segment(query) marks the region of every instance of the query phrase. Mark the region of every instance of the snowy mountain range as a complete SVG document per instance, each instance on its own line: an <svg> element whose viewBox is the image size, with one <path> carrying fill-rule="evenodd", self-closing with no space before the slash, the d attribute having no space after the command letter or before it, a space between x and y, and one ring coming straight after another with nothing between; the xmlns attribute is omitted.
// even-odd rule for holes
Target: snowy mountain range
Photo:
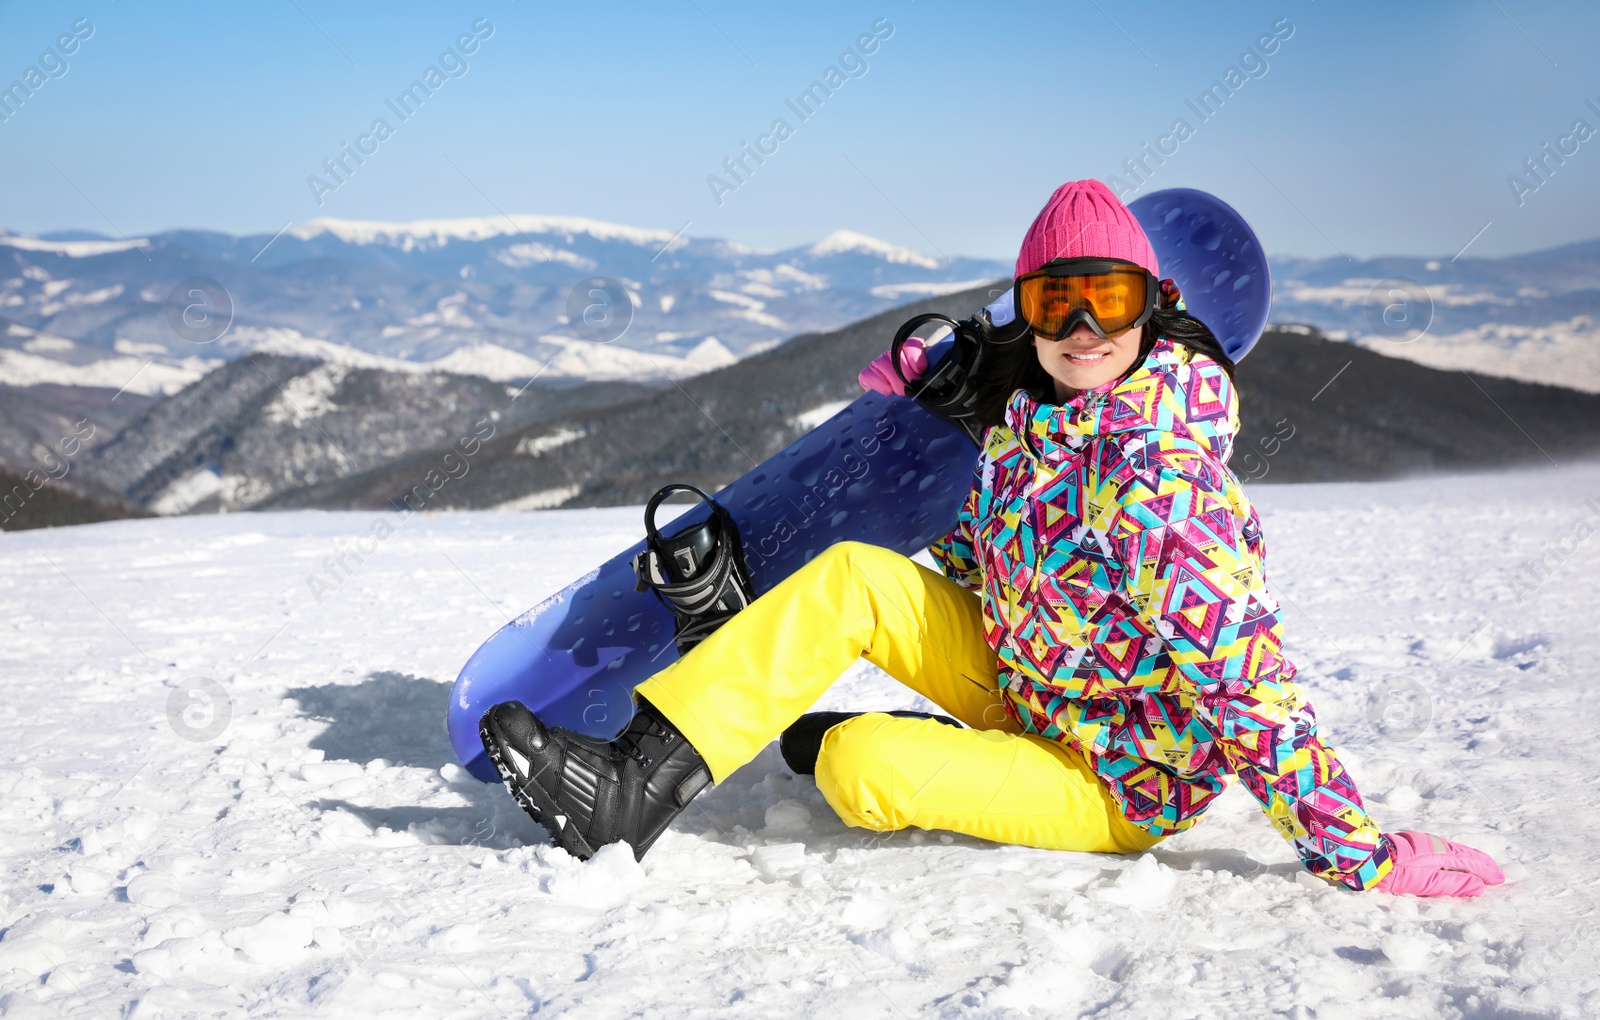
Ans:
<svg viewBox="0 0 1600 1020"><path fill-rule="evenodd" d="M702 373L807 331L837 327L912 298L963 289L1006 274L1004 263L981 259L936 260L856 232L837 231L813 245L774 251L579 218L520 215L395 223L319 219L270 234L243 237L183 229L139 238L113 239L77 232L30 237L0 232L0 316L26 331L0 338L0 383L29 386L42 381L129 389L146 394L174 392L220 362L255 351L406 371L448 371L521 384L533 377L555 384L604 379L665 380Z"/></svg>
<svg viewBox="0 0 1600 1020"><path fill-rule="evenodd" d="M1273 260L1274 321L1313 324L1333 338L1350 340L1383 354L1449 370L1459 369L1600 393L1600 239L1553 249L1499 259L1386 257L1360 260L1342 258Z"/></svg>
<svg viewBox="0 0 1600 1020"><path fill-rule="evenodd" d="M804 332L835 328L907 301L947 294L1009 275L1008 263L987 259L940 260L843 229L807 246L776 251L575 217L512 215L498 217L387 222L317 219L270 234L239 236L185 229L120 240L78 231L30 237L0 232L0 384L106 386L152 396L175 392L218 364L252 351L399 371L446 371L506 382L563 385L606 379L667 382L726 365ZM1312 324L1327 335L1429 365L1600 391L1600 240L1507 258L1274 259L1274 322ZM227 329L215 340L172 325L194 302L231 305ZM570 316L599 309L609 323L600 333L573 327ZM589 295L595 276L616 282L597 306ZM220 287L209 294L178 290L198 278ZM630 308L601 306L625 297Z"/></svg>
<svg viewBox="0 0 1600 1020"><path fill-rule="evenodd" d="M0 464L14 475L49 464L51 447L91 424L66 486L87 497L160 513L294 506L385 506L422 457L488 418L505 440L455 495L471 506L591 505L643 499L657 474L694 470L706 485L727 480L712 449L725 435L698 436L699 410L680 421L651 393L696 376L747 432L746 446L776 449L854 392L854 373L912 308L968 314L1010 270L992 259L934 260L859 233L838 230L814 244L778 252L571 217L509 216L397 223L321 219L252 238L185 230L121 240L74 232L36 237L0 233ZM1600 241L1504 259L1276 259L1274 322L1304 324L1387 357L1357 368L1387 379L1385 400L1428 412L1408 427L1408 450L1437 450L1413 465L1402 456L1328 446L1318 472L1278 463L1274 477L1369 477L1463 462L1435 412L1453 400L1433 377L1418 377L1433 395L1401 397L1395 358L1472 373L1600 393ZM792 338L807 338L793 357L726 375ZM639 412L621 432L609 425L624 403ZM703 464L682 452L709 443ZM1344 417L1344 433L1363 412L1355 405Z"/></svg>
<svg viewBox="0 0 1600 1020"><path fill-rule="evenodd" d="M985 302L988 286L898 307L839 329L801 335L779 347L667 387L612 381L561 387L520 387L463 374L393 370L253 352L227 363L173 396L151 398L133 419L112 400L79 411L97 430L73 458L63 484L89 497L158 515L285 508L380 509L412 504L453 510L638 505L667 482L688 482L713 492L825 420L860 393L855 374L906 316L940 308L965 312ZM1600 454L1600 394L1428 367L1318 336L1309 326L1271 329L1238 372L1243 414L1233 467L1248 481L1333 481L1458 472ZM35 403L10 416L0 399L0 452L49 450L49 428L66 429L77 416L40 417ZM31 507L12 527L66 522L68 508ZM62 463L34 452L36 464Z"/></svg>

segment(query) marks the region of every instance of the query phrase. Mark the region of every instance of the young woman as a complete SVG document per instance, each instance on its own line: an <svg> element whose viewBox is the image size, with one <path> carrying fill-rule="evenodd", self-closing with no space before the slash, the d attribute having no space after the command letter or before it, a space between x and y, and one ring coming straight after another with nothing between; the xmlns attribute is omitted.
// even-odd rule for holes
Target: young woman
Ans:
<svg viewBox="0 0 1600 1020"><path fill-rule="evenodd" d="M1504 877L1485 853L1419 832L1380 833L1338 757L1317 737L1314 713L1283 654L1279 608L1265 585L1262 522L1227 463L1239 417L1230 361L1205 325L1187 317L1137 221L1102 183L1082 180L1059 188L1028 230L1015 267L1017 337L995 345L979 386L989 427L972 488L951 533L931 549L944 577L886 549L846 541L829 548L638 689L639 712L622 736L608 744L543 725L517 702L496 706L483 719L485 747L506 769L510 789L559 844L580 857L622 839L640 856L700 789L731 774L782 732L785 757L801 772L813 768L821 793L846 823L881 831L916 826L1050 849L1137 853L1193 824L1236 776L1314 874L1347 887L1424 895L1475 895ZM857 657L865 657L966 725L913 714L802 714ZM884 392L904 392L885 354L861 373L862 385ZM913 344L902 355L902 369L913 379L925 361Z"/></svg>

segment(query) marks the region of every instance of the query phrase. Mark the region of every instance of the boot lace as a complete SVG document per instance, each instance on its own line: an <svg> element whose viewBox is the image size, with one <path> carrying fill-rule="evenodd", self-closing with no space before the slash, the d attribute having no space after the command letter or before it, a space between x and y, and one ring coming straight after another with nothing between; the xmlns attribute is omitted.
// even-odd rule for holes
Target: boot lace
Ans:
<svg viewBox="0 0 1600 1020"><path fill-rule="evenodd" d="M617 738L616 744L627 757L635 761L641 769L650 767L654 759L640 748L639 744L644 738L654 736L664 738L665 742L671 743L672 732L659 721L641 712L623 734ZM638 724L641 716L644 720L643 725Z"/></svg>

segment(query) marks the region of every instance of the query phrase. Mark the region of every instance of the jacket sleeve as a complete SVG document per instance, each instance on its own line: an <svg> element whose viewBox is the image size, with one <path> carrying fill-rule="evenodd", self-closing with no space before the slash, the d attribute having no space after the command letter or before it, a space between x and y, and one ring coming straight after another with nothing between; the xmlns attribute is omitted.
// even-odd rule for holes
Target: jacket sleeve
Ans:
<svg viewBox="0 0 1600 1020"><path fill-rule="evenodd" d="M1125 569L1124 593L1163 641L1183 695L1236 774L1312 873L1358 890L1373 887L1392 867L1378 828L1365 811L1358 790L1334 752L1318 738L1314 712L1294 679L1294 666L1281 656L1282 630L1278 605L1261 575L1259 535L1246 535L1248 506L1235 482L1212 456L1190 442L1166 436L1160 448L1135 455L1130 476L1119 484L1111 541Z"/></svg>
<svg viewBox="0 0 1600 1020"><path fill-rule="evenodd" d="M955 525L947 535L929 546L929 553L946 576L968 590L980 590L983 583L980 563L975 550L973 524L981 494L983 458L980 458L979 467L975 470L973 482L963 503L958 511Z"/></svg>

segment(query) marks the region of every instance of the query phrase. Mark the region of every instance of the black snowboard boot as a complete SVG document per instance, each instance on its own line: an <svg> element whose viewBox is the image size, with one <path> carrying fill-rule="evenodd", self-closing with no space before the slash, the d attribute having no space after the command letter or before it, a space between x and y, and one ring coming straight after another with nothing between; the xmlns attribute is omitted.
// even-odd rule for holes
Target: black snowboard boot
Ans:
<svg viewBox="0 0 1600 1020"><path fill-rule="evenodd" d="M709 769L698 752L655 707L641 699L637 712L623 733L612 742L589 738L558 727L546 727L520 702L501 703L484 714L480 724L480 736L504 783L526 812L545 827L554 843L580 859L588 859L603 845L619 841L628 842L639 860L676 816L711 780Z"/></svg>
<svg viewBox="0 0 1600 1020"><path fill-rule="evenodd" d="M802 775L813 775L824 733L838 723L868 713L862 712L814 712L803 715L786 729L779 738L780 751L791 772ZM895 717L932 719L960 729L961 723L947 716L908 710L897 710L884 713Z"/></svg>

